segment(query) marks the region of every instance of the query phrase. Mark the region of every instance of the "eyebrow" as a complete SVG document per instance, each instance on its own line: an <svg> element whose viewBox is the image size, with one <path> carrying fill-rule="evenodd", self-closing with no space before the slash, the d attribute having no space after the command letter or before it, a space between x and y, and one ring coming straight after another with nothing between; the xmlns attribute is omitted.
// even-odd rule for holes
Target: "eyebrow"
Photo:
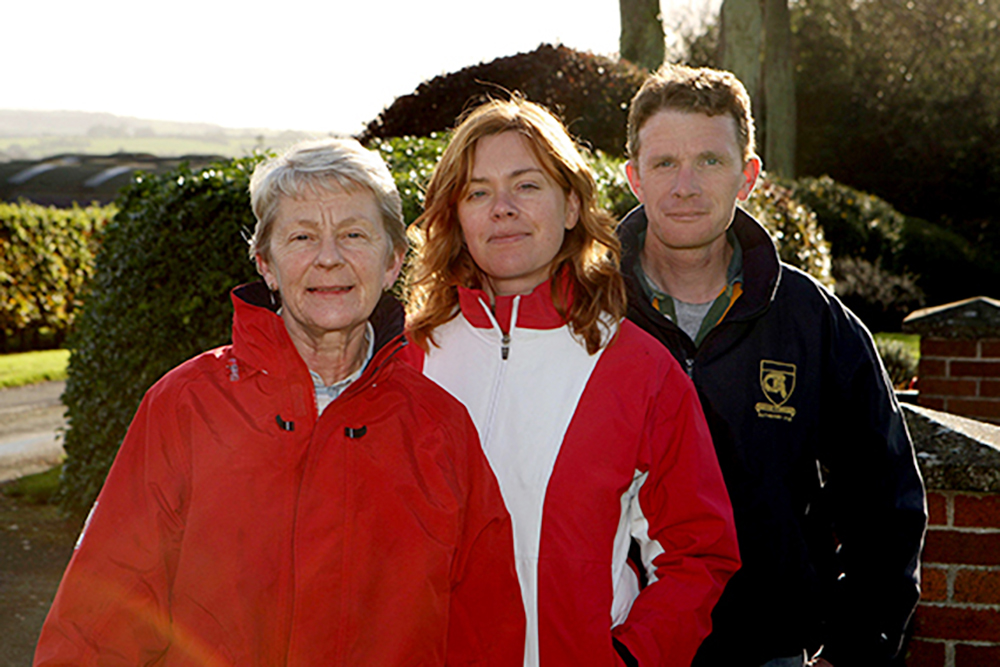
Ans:
<svg viewBox="0 0 1000 667"><path fill-rule="evenodd" d="M523 168L517 169L509 173L509 177L517 177L526 173L535 172L544 174L545 173L540 167L527 167ZM488 181L488 178L478 177L471 177L468 183L484 183Z"/></svg>

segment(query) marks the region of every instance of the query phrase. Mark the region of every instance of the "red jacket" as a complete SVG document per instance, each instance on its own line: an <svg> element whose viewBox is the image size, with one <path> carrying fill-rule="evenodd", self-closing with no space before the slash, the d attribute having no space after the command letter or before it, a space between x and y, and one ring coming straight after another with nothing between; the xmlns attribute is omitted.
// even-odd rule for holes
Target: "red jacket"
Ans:
<svg viewBox="0 0 1000 667"><path fill-rule="evenodd" d="M34 665L292 666L361 665L522 665L524 620L513 562L510 521L466 410L445 392L399 360L401 315L394 301L387 328L378 321L388 304L385 298L372 318L378 350L362 376L317 418L313 383L279 316L246 300L260 298L261 288L252 285L234 290L234 344L202 354L170 372L146 393L74 553L41 634Z"/></svg>
<svg viewBox="0 0 1000 667"><path fill-rule="evenodd" d="M732 511L702 411L692 383L666 349L630 322L622 322L614 340L593 356L573 335L552 304L550 283L546 282L528 296L500 297L492 311L483 292L459 289L461 313L434 331L435 345L426 356L413 344L404 351L405 358L464 402L473 418L513 519L515 551L527 616L526 666L612 666L622 664L612 638L624 645L641 667L689 665L699 644L711 628L710 612L739 562ZM649 583L640 593L638 575L626 565L631 540L638 542Z"/></svg>

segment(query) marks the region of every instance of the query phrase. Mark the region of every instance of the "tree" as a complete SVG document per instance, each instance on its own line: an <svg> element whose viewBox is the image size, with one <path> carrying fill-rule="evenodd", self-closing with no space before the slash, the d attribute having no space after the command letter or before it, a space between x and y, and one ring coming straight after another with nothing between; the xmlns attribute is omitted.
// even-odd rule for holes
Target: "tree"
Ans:
<svg viewBox="0 0 1000 667"><path fill-rule="evenodd" d="M764 22L764 89L763 93L765 110L764 149L770 172L792 179L795 175L796 111L795 77L790 16L787 0L766 0Z"/></svg>
<svg viewBox="0 0 1000 667"><path fill-rule="evenodd" d="M665 42L659 0L619 0L621 21L620 44L619 48L621 57L647 70L655 70L663 64L665 57Z"/></svg>
<svg viewBox="0 0 1000 667"><path fill-rule="evenodd" d="M776 174L791 178L795 176L796 106L790 15L787 0L725 0L721 9L721 60L723 68L733 72L743 83L750 95L759 131L759 144L768 169Z"/></svg>

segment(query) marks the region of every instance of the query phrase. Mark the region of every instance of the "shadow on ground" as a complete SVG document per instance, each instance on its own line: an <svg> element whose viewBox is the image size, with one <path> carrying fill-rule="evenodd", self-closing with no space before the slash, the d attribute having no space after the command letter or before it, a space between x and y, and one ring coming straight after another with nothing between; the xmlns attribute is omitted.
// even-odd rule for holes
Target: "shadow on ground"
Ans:
<svg viewBox="0 0 1000 667"><path fill-rule="evenodd" d="M83 520L82 516L69 517L53 505L36 504L20 499L8 497L3 491L4 484L0 489L0 667L30 667L36 642L43 622L69 559Z"/></svg>

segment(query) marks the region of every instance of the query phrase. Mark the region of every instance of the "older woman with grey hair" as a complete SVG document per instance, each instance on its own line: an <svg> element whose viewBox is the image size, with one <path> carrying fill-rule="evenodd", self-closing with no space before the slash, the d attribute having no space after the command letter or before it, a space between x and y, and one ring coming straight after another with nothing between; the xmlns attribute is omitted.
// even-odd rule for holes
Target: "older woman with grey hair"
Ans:
<svg viewBox="0 0 1000 667"><path fill-rule="evenodd" d="M249 189L257 222L250 253L265 281L234 289L233 343L200 355L168 373L145 396L79 542L42 631L34 664L291 665L521 665L525 623L514 566L510 520L468 414L456 400L396 358L402 346L402 309L388 291L399 273L406 247L399 195L384 162L352 140L301 143L257 167Z"/></svg>

